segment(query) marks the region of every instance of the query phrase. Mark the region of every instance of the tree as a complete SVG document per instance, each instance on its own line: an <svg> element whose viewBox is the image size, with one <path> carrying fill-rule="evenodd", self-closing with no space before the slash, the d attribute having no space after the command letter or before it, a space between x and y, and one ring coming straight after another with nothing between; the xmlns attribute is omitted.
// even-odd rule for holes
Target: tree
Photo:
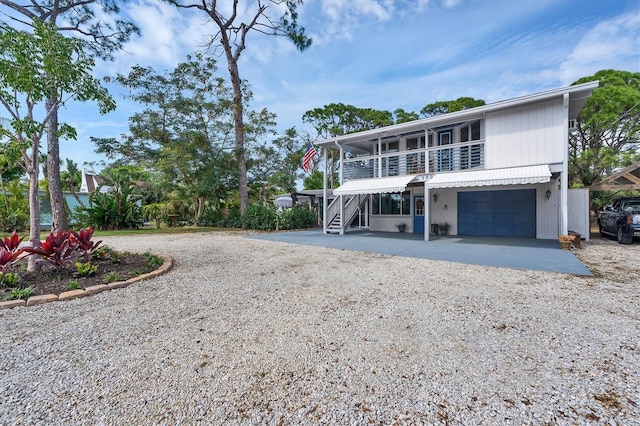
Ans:
<svg viewBox="0 0 640 426"><path fill-rule="evenodd" d="M234 0L228 16L224 16L223 12L228 6L229 1L219 6L217 0L197 2L192 3L187 0L165 0L180 8L190 9L194 8L205 12L216 26L216 32L209 41L209 46L218 46L222 48L227 64L233 91L233 103L234 133L235 143L234 152L238 167L238 181L240 209L241 214L245 212L248 202L248 192L247 171L245 153L244 97L243 86L239 70L238 63L242 53L246 47L246 36L252 31L267 35L288 37L301 52L311 46L312 40L305 35L305 29L297 25L298 18L297 7L303 0L273 0L252 2L252 6L248 6L243 3L239 11L239 0ZM280 6L284 4L286 11L279 17L270 16L269 11L271 5L276 10L281 10ZM247 16L246 21L242 21L242 16Z"/></svg>
<svg viewBox="0 0 640 426"><path fill-rule="evenodd" d="M469 97L461 97L455 100L445 101L440 101L426 105L420 110L420 114L424 117L431 117L439 115L463 110L485 105L485 101L480 99L476 99Z"/></svg>
<svg viewBox="0 0 640 426"><path fill-rule="evenodd" d="M79 40L65 38L53 25L37 21L33 23L35 29L33 34L6 27L0 28L0 103L11 117L9 126L0 127L0 138L5 137L20 148L24 167L29 177L30 238L33 246L40 244L40 230L38 197L39 147L42 136L54 118L54 111L67 100L96 101L102 114L114 109L115 104L108 93L90 73L94 64L92 59L84 56L83 45ZM76 138L75 128L63 123L57 126L60 137ZM56 102L55 108L45 108L44 116L37 118L38 106L54 98ZM31 262L30 269L35 266Z"/></svg>
<svg viewBox="0 0 640 426"><path fill-rule="evenodd" d="M85 53L105 59L111 59L113 52L121 48L131 35L138 32L137 27L130 22L118 18L119 9L118 0L72 0L60 1L42 0L39 4L36 0L21 3L9 0L0 0L0 3L14 11L15 15L5 14L15 27L31 27L35 33L38 25L45 23L51 24L63 32L73 34L84 42L80 45ZM45 110L50 116L46 123L47 145L47 177L52 209L52 231L64 230L68 228L60 177L59 136L66 132L60 130L58 112L60 106L59 91L51 90L45 102ZM117 16L114 19L105 19L105 15ZM49 84L55 84L55 80L50 80ZM99 9L91 6L99 6ZM2 21L2 25L8 25Z"/></svg>
<svg viewBox="0 0 640 426"><path fill-rule="evenodd" d="M78 164L68 158L65 159L66 165L66 170L62 171L60 175L61 179L65 186L69 191L74 192L79 190L81 185L82 173L78 167Z"/></svg>
<svg viewBox="0 0 640 426"><path fill-rule="evenodd" d="M594 90L578 117L576 130L571 132L569 142L569 181L572 186L586 187L614 172L614 170L640 161L640 73L614 70L601 70L591 76L578 79L573 85L599 80L599 87Z"/></svg>
<svg viewBox="0 0 640 426"><path fill-rule="evenodd" d="M304 153L301 142L301 138L295 128L285 130L285 134L273 140L271 144L262 146L251 159L249 164L252 183L261 187L261 198L265 198L276 193L289 192L295 192L298 175Z"/></svg>
<svg viewBox="0 0 640 426"><path fill-rule="evenodd" d="M413 121L419 119L419 115L417 113L413 112L408 112L403 109L399 108L394 111L395 121L396 125L397 124Z"/></svg>
<svg viewBox="0 0 640 426"><path fill-rule="evenodd" d="M139 164L158 172L158 183L171 198L175 205L198 218L207 204L215 204L227 199L233 186L237 186L238 173L233 160L233 111L232 92L223 78L216 76L216 61L201 54L196 54L170 72L159 74L150 68L134 67L128 75L117 77L118 82L131 92L130 98L146 105L145 109L131 117L129 121L130 134L120 140L110 139L93 139L98 147L97 151L117 160L119 164ZM254 112L246 110L245 137L245 152L259 149L263 136L271 130L275 116L266 110ZM250 100L248 87L244 87L246 101Z"/></svg>
<svg viewBox="0 0 640 426"><path fill-rule="evenodd" d="M321 108L316 108L312 110L305 112L302 118L303 122L310 123L317 132L320 137L325 138L374 129L394 124L393 116L390 112L368 108L361 108L350 105L332 103Z"/></svg>

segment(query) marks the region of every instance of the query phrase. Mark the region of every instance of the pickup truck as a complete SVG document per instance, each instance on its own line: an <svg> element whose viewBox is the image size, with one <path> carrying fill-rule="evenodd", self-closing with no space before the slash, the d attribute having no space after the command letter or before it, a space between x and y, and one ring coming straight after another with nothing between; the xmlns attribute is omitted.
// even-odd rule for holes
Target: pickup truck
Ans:
<svg viewBox="0 0 640 426"><path fill-rule="evenodd" d="M640 196L624 197L613 199L600 213L598 220L599 228L601 235L611 235L615 236L620 244L631 244L634 236L640 236Z"/></svg>

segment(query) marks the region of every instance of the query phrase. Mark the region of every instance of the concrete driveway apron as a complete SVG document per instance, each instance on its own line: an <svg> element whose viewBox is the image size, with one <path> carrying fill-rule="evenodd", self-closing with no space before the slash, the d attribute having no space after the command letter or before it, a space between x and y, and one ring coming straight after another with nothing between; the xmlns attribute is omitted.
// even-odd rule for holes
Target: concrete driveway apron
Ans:
<svg viewBox="0 0 640 426"><path fill-rule="evenodd" d="M317 246L356 251L406 257L456 262L471 264L531 270L538 270L591 276L592 274L570 250L561 250L557 241L552 240L525 239L490 237L435 236L431 241L423 241L423 234L374 232L366 230L351 230L343 235L325 234L320 230L303 230L305 231L282 232L252 235L251 238L311 246Z"/></svg>

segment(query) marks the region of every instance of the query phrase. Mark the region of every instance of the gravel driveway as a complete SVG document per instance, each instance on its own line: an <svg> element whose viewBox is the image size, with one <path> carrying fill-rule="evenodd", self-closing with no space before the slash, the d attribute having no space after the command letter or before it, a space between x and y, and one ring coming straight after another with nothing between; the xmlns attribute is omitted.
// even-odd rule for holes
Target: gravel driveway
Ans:
<svg viewBox="0 0 640 426"><path fill-rule="evenodd" d="M622 246L602 239L586 245L579 255L585 259L607 259L598 264L596 278L376 255L250 239L237 235L211 233L137 237L109 237L104 241L114 249L172 254L178 265L167 275L122 289L70 301L0 311L3 332L0 338L0 425L257 424L453 424L639 424L640 401L640 245Z"/></svg>

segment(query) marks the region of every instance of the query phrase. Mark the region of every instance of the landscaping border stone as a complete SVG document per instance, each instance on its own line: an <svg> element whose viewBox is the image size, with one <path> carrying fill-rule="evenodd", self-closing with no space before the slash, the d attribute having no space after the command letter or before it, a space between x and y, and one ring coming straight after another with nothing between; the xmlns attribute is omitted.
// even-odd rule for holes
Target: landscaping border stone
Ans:
<svg viewBox="0 0 640 426"><path fill-rule="evenodd" d="M104 291L117 289L126 287L133 283L153 278L167 273L173 266L173 258L166 255L155 254L163 259L163 263L158 269L129 279L125 281L121 281L108 284L91 286L84 289L80 289L64 292L59 295L51 294L34 296L30 297L26 300L13 300L0 302L0 309L9 309L18 306L30 306L57 301L65 301L100 293Z"/></svg>

